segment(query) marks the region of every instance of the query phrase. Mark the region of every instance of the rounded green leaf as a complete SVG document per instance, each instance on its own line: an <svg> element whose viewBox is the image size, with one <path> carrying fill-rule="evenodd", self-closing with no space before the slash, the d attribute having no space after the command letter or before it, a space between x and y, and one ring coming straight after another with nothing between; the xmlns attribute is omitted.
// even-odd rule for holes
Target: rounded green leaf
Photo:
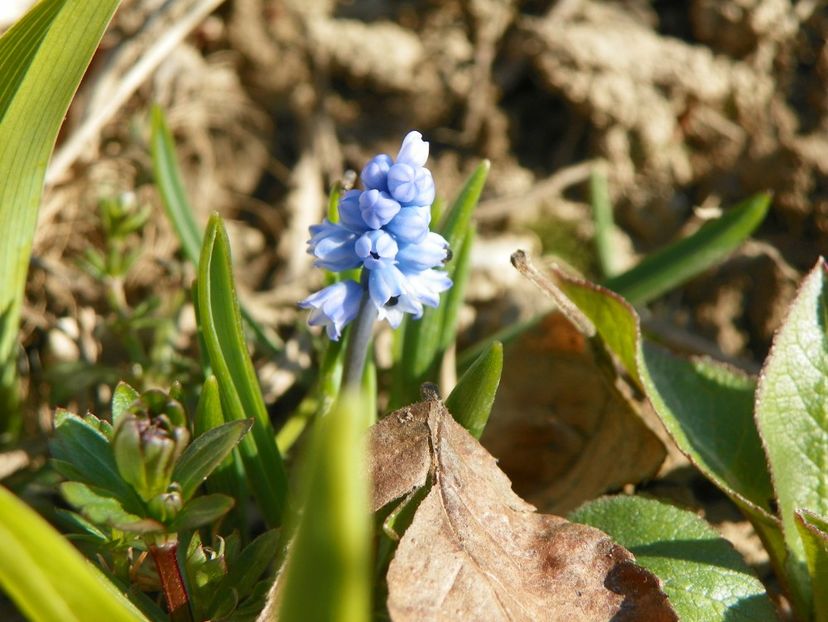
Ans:
<svg viewBox="0 0 828 622"><path fill-rule="evenodd" d="M635 555L637 563L657 575L663 583L663 589L683 622L758 622L778 620L777 614L761 583L728 541L720 537L712 527L693 513L656 500L629 496L602 498L584 505L569 516L572 521L587 524L602 530Z"/></svg>

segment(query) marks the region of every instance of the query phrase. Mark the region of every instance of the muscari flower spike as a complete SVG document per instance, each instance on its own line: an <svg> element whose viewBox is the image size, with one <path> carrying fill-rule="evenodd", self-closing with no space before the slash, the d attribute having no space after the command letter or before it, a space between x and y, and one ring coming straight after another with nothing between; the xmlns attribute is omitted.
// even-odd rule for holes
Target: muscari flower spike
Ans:
<svg viewBox="0 0 828 622"><path fill-rule="evenodd" d="M351 280L340 281L315 293L299 303L300 307L312 310L309 320L310 325L324 325L331 340L339 340L345 326L357 317L362 299L366 291L380 319L386 319L394 328L398 327L406 312L419 319L425 306L437 307L440 294L450 288L453 282L441 268L449 257L449 245L443 237L430 230L430 207L436 194L431 173L425 166L429 152L429 145L416 130L407 134L395 159L386 154L375 156L364 167L360 176L364 189L347 191L338 204L339 222L333 223L326 219L319 225L311 226L308 252L315 257L315 265L334 272L363 268L362 283Z"/></svg>

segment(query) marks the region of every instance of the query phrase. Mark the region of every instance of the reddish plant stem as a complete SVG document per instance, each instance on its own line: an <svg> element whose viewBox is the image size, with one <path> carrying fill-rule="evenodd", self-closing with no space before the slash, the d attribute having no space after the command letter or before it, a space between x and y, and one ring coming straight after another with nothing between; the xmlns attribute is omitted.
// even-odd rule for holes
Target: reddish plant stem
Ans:
<svg viewBox="0 0 828 622"><path fill-rule="evenodd" d="M179 569L177 557L177 543L173 542L160 545L150 545L150 553L154 559L172 622L193 622L189 607L189 600L185 585Z"/></svg>

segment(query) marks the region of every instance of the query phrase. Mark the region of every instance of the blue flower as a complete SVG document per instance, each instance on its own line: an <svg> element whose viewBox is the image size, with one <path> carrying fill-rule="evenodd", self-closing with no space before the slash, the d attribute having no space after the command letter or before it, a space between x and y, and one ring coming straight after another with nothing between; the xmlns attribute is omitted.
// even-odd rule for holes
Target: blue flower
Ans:
<svg viewBox="0 0 828 622"><path fill-rule="evenodd" d="M416 273L443 265L448 255L448 242L439 234L429 231L421 243L404 245L396 254L396 259L401 270L406 273Z"/></svg>
<svg viewBox="0 0 828 622"><path fill-rule="evenodd" d="M366 164L361 173L360 177L366 189L376 189L382 191L387 191L387 175L393 163L392 158L384 153L375 157Z"/></svg>
<svg viewBox="0 0 828 622"><path fill-rule="evenodd" d="M379 319L385 319L396 329L406 313L421 318L425 306L438 307L440 294L451 287L453 281L440 269L449 256L448 243L441 235L429 231L431 216L430 206L436 196L431 172L424 167L429 154L429 145L419 132L411 131L405 137L395 160L384 154L376 156L366 164L361 173L364 190L351 190L343 194L338 205L339 223L335 224L327 220L312 227L307 250L316 258L315 265L337 272L354 268L363 268L362 284L346 281L328 287L302 301L299 306L313 309L309 323L325 325L330 339L338 339L344 326L357 315L361 297L367 295L377 311Z"/></svg>
<svg viewBox="0 0 828 622"><path fill-rule="evenodd" d="M396 256L398 252L398 245L392 236L386 232L381 230L370 230L358 238L355 244L355 251L365 267L370 270L379 269L389 265L393 265Z"/></svg>
<svg viewBox="0 0 828 622"><path fill-rule="evenodd" d="M344 227L355 233L360 234L369 229L361 214L359 202L362 191L353 189L346 192L342 197L338 205L338 210L340 222Z"/></svg>
<svg viewBox="0 0 828 622"><path fill-rule="evenodd" d="M401 209L401 205L387 193L376 189L372 189L363 192L359 198L359 207L362 218L368 227L374 229L378 229L392 220Z"/></svg>
<svg viewBox="0 0 828 622"><path fill-rule="evenodd" d="M408 244L421 242L428 233L431 217L431 208L428 206L403 207L394 219L383 228L392 234L399 242Z"/></svg>
<svg viewBox="0 0 828 622"><path fill-rule="evenodd" d="M325 327L328 337L334 341L339 341L343 328L355 318L358 312L363 293L363 288L353 280L346 280L331 285L313 294L304 300L298 303L301 308L312 309L308 322L311 326L321 325Z"/></svg>
<svg viewBox="0 0 828 622"><path fill-rule="evenodd" d="M387 183L391 197L402 205L409 206L413 205L422 206L430 206L435 196L435 187L430 171L423 167L416 167L404 162L398 162L391 167L387 175Z"/></svg>
<svg viewBox="0 0 828 622"><path fill-rule="evenodd" d="M361 265L361 260L355 252L354 245L357 237L355 233L338 224L331 223L328 219L324 219L322 224L310 227L311 238L308 242L308 252L316 258L314 265L334 272L355 268Z"/></svg>
<svg viewBox="0 0 828 622"><path fill-rule="evenodd" d="M428 159L429 153L429 143L422 140L422 134L417 131L411 131L405 137L397 156L396 161L406 163L415 167L423 167Z"/></svg>

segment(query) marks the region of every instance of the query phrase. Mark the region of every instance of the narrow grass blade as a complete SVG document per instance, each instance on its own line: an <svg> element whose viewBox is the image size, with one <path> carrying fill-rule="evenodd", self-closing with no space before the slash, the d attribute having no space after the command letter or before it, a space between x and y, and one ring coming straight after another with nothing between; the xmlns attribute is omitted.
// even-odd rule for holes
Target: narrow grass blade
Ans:
<svg viewBox="0 0 828 622"><path fill-rule="evenodd" d="M151 151L154 176L165 211L177 234L184 254L193 266L197 267L200 259L200 250L203 242L200 228L196 221L185 191L179 166L176 157L174 141L168 128L163 110L157 104L151 110ZM241 312L246 324L254 334L258 343L273 355L280 352L282 346L262 328L244 307L240 305Z"/></svg>
<svg viewBox="0 0 828 622"><path fill-rule="evenodd" d="M456 386L446 400L446 407L458 423L468 430L472 436L479 439L483 432L492 408L500 381L503 365L503 344L495 341L468 369L461 377Z"/></svg>
<svg viewBox="0 0 828 622"><path fill-rule="evenodd" d="M178 235L184 254L194 266L198 266L202 242L201 230L196 222L185 191L175 152L173 138L168 128L163 110L158 105L154 105L151 111L151 151L153 171L165 211Z"/></svg>
<svg viewBox="0 0 828 622"><path fill-rule="evenodd" d="M140 612L114 585L47 522L5 488L0 487L0 540L3 544L3 553L0 557L0 585L28 618L35 622L84 622L90 620L105 620L115 622L134 622L147 620Z"/></svg>
<svg viewBox="0 0 828 622"><path fill-rule="evenodd" d="M305 505L283 576L278 621L283 622L321 620L348 622L368 621L370 617L370 598L371 524L367 475L365 471L364 441L368 418L364 402L353 395L345 395L326 418L319 420L307 458L304 485ZM277 620L274 610L259 620Z"/></svg>
<svg viewBox="0 0 828 622"><path fill-rule="evenodd" d="M240 450L249 482L268 525L279 526L287 498L287 478L283 462L277 446L253 365L248 353L241 324L241 317L235 291L228 239L220 218L216 213L209 221L200 260L197 292L200 322L211 365L219 384L223 414L227 421L254 418L253 430L240 443Z"/></svg>
<svg viewBox="0 0 828 622"><path fill-rule="evenodd" d="M456 320L446 316L449 295L444 295L440 305L437 309L427 308L420 320L405 319L399 361L393 369L390 408L397 408L405 404L419 401L419 386L426 381L434 379L444 352L444 339L452 339ZM469 177L457 198L445 215L438 230L446 238L453 252L462 254L464 240L470 230L471 218L480 198L490 167L489 160L484 160ZM449 262L446 269L453 279L459 262ZM459 308L459 302L456 298L451 305L454 315ZM461 281L466 277L461 273Z"/></svg>
<svg viewBox="0 0 828 622"><path fill-rule="evenodd" d="M0 431L14 432L20 427L15 369L17 336L25 283L47 164L69 105L119 0L42 0L0 37L0 190L0 226L4 239L0 247L0 349Z"/></svg>
<svg viewBox="0 0 828 622"><path fill-rule="evenodd" d="M758 194L730 209L719 219L706 223L694 234L649 255L633 268L604 282L606 287L620 294L632 304L641 305L680 285L713 265L728 255L752 233L764 219L770 204L770 194Z"/></svg>
<svg viewBox="0 0 828 622"><path fill-rule="evenodd" d="M590 200L595 228L595 243L597 256L602 275L606 278L614 276L615 272L615 266L612 237L614 228L613 209L610 199L606 172L601 168L596 167L591 171L589 183Z"/></svg>

